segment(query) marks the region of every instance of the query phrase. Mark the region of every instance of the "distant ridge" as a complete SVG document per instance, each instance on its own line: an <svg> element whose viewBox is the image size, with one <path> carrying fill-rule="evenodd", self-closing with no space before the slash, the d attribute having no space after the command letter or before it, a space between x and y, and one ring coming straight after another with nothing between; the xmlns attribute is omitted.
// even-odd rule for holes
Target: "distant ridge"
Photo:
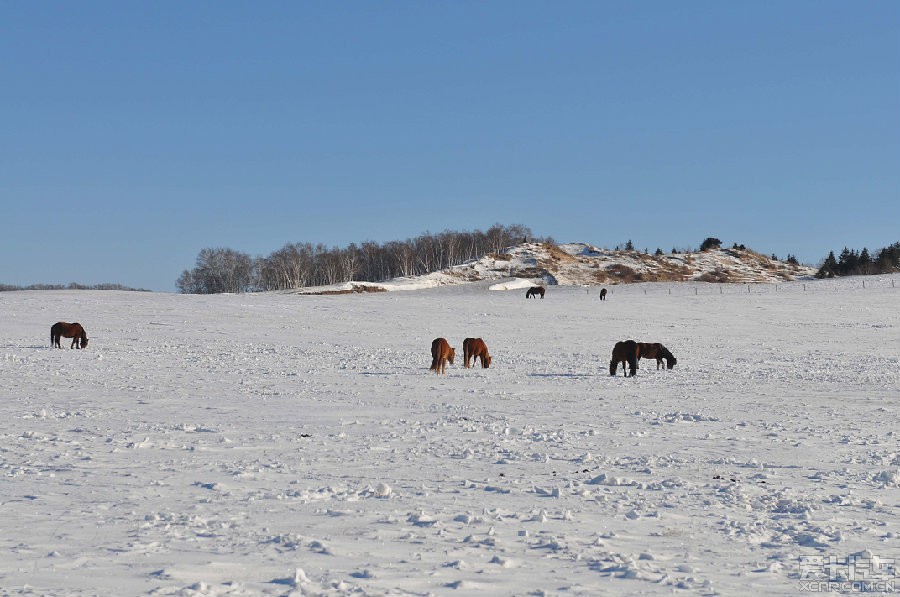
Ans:
<svg viewBox="0 0 900 597"><path fill-rule="evenodd" d="M770 258L748 249L717 247L702 251L654 255L632 250L606 250L584 243L553 244L525 242L462 264L420 276L400 278L385 282L349 282L328 287L306 288L288 292L308 294L324 294L388 290L406 290L514 278L529 280L536 284L574 286L611 285L644 282L680 282L697 281L715 283L772 283L814 278L815 268Z"/></svg>
<svg viewBox="0 0 900 597"><path fill-rule="evenodd" d="M66 285L52 284L35 284L24 286L0 284L0 291L48 290L113 290L143 292L152 292L146 289L128 287L120 284L108 283L104 283L92 285L85 285L73 282Z"/></svg>

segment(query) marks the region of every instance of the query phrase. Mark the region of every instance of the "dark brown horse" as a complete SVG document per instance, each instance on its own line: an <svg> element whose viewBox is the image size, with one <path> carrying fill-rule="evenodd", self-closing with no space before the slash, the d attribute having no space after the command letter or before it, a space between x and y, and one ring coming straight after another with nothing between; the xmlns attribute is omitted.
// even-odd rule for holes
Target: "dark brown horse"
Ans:
<svg viewBox="0 0 900 597"><path fill-rule="evenodd" d="M625 371L625 377L629 376L628 371L626 369L626 362L630 370L630 377L636 376L639 355L638 344L633 340L620 341L616 343L612 352L612 357L609 367L610 375L615 377L620 362L622 365L623 371Z"/></svg>
<svg viewBox="0 0 900 597"><path fill-rule="evenodd" d="M480 358L481 362L483 368L488 368L492 360L485 343L481 338L466 338L463 343L464 361L465 368L470 368L470 359L474 368L476 360Z"/></svg>
<svg viewBox="0 0 900 597"><path fill-rule="evenodd" d="M606 300L607 290L606 288L602 288L600 291L600 300Z"/></svg>
<svg viewBox="0 0 900 597"><path fill-rule="evenodd" d="M638 343L639 358L644 359L656 359L658 370L663 363L664 358L666 361L666 368L671 369L676 365L677 360L674 356L666 347L659 343Z"/></svg>
<svg viewBox="0 0 900 597"><path fill-rule="evenodd" d="M61 337L69 338L73 339L70 348L86 348L88 344L88 339L85 331L81 324L77 323L58 322L51 327L51 347L55 346L61 349L60 342Z"/></svg>
<svg viewBox="0 0 900 597"><path fill-rule="evenodd" d="M545 294L545 288L541 286L537 286L535 287L531 287L526 293L526 298L531 298L540 295L540 298L543 299Z"/></svg>
<svg viewBox="0 0 900 597"><path fill-rule="evenodd" d="M455 351L449 344L445 338L436 338L432 343L431 353L433 359L430 369L438 374L443 374L446 366L446 362L454 363Z"/></svg>

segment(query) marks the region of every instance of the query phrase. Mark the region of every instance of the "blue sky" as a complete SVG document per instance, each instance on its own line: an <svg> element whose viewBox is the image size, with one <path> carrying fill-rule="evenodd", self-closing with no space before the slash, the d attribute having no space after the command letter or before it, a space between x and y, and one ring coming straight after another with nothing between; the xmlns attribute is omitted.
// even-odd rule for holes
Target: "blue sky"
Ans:
<svg viewBox="0 0 900 597"><path fill-rule="evenodd" d="M115 283L171 292L203 247L226 247L262 257L292 241L344 247L352 242L402 240L429 231L486 229L495 223L528 225L538 235L610 247L632 240L637 248L695 248L708 236L811 263L844 246L874 250L900 240L900 2L827 0L771 2L672 1L299 2L0 2L0 199L4 223L0 244L0 283Z"/></svg>

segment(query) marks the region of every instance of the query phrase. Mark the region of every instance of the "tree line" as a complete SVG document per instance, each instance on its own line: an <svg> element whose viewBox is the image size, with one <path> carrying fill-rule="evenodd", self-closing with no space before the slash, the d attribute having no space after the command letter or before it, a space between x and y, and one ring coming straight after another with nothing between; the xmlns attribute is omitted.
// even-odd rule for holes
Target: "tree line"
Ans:
<svg viewBox="0 0 900 597"><path fill-rule="evenodd" d="M73 282L67 285L53 284L35 284L24 286L0 284L0 291L42 290L114 290L127 291L150 292L146 289L128 287L120 284L108 283L89 285L85 285Z"/></svg>
<svg viewBox="0 0 900 597"><path fill-rule="evenodd" d="M311 286L321 286L353 281L379 282L399 277L416 276L448 268L485 255L500 253L507 247L526 241L539 242L554 242L551 238L533 238L531 228L521 225L506 226L495 224L486 231L459 232L449 230L436 234L427 232L417 237L405 240L382 243L367 241L341 248L303 242L289 243L265 257L256 257L228 248L205 248L200 251L194 268L184 271L175 283L179 291L186 294L235 293L293 289Z"/></svg>
<svg viewBox="0 0 900 597"><path fill-rule="evenodd" d="M883 274L900 271L900 241L878 251L873 258L867 248L857 251L844 247L839 256L835 258L834 251L830 251L828 256L820 267L816 274L816 278L828 278L838 276Z"/></svg>

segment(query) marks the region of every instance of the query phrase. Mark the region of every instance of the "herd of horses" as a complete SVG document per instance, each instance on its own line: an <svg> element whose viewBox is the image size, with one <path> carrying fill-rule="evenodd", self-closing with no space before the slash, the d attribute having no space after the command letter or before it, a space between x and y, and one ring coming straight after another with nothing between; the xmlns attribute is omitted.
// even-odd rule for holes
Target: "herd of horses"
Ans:
<svg viewBox="0 0 900 597"><path fill-rule="evenodd" d="M657 364L657 371L663 364L664 359L666 369L672 369L678 361L671 352L660 343L640 343L633 340L618 341L614 347L609 367L610 375L614 377L617 373L619 364L621 364L625 377L629 377L629 371L625 369L627 364L631 377L636 376L639 359L655 359Z"/></svg>
<svg viewBox="0 0 900 597"><path fill-rule="evenodd" d="M463 342L464 368L474 367L476 362L480 361L483 368L489 368L492 360L487 347L482 338L466 338ZM455 350L444 337L433 339L431 350L432 358L431 370L438 374L444 374L447 362L454 365Z"/></svg>
<svg viewBox="0 0 900 597"><path fill-rule="evenodd" d="M640 343L633 340L624 340L616 343L612 352L612 358L609 365L610 376L615 376L621 363L625 377L636 377L639 359L656 359L657 370L665 364L665 368L672 369L678 361L671 352L660 343ZM69 323L60 321L51 326L51 347L61 348L61 338L72 338L71 348L85 349L88 344L88 337L81 323ZM483 338L465 338L463 345L464 368L471 368L480 360L482 368L489 368L492 360ZM454 364L455 350L444 337L434 339L431 349L432 361L430 370L438 374L445 373L447 363ZM543 299L545 292L543 287L537 286L529 289L526 294L526 299L539 295ZM605 300L606 289L602 288L600 294L601 300Z"/></svg>
<svg viewBox="0 0 900 597"><path fill-rule="evenodd" d="M609 367L610 376L615 376L621 363L625 377L636 377L639 359L656 360L658 370L662 367L672 370L677 362L676 358L662 343L642 343L631 340L626 340L615 343ZM445 373L447 363L454 364L455 350L444 337L433 339L431 350L432 362L430 370L438 374ZM466 338L463 343L464 367L474 366L477 359L481 359L482 368L488 368L492 362L486 345L482 338ZM526 293L526 299L539 297L543 299L546 293L543 286L536 286L528 289ZM600 300L606 300L607 288L602 288L600 292Z"/></svg>
<svg viewBox="0 0 900 597"><path fill-rule="evenodd" d="M609 365L610 376L615 376L621 363L625 377L635 377L638 369L638 360L643 359L656 360L657 370L661 367L671 370L678 363L676 358L662 343L640 343L633 340L624 340L616 343L612 352L612 358ZM492 360L485 343L482 338L466 338L463 343L464 368L474 367L479 358L483 368L488 368ZM431 348L432 362L430 370L438 374L445 373L447 363L454 364L455 356L455 350L444 337L440 337L433 340Z"/></svg>

